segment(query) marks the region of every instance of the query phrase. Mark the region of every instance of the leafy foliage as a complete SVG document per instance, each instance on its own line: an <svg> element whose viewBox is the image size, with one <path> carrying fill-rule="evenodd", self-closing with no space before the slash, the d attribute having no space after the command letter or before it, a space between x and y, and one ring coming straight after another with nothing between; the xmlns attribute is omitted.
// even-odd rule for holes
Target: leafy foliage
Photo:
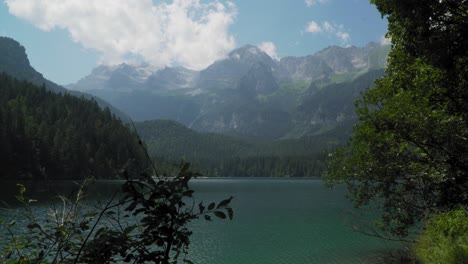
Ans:
<svg viewBox="0 0 468 264"><path fill-rule="evenodd" d="M415 250L417 256L421 259L424 264L434 264L438 263L455 264L459 264L468 263L468 212L464 210L455 210L447 213L436 215L428 221L424 235L420 238Z"/></svg>
<svg viewBox="0 0 468 264"><path fill-rule="evenodd" d="M27 82L22 82L14 79L5 74L0 74L0 146L0 163L3 172L0 178L47 179L58 179L83 178L92 175L101 178L108 178L117 175L115 169L127 166L129 171L137 171L147 165L141 164L139 168L127 162L132 159L143 160L143 152L140 147L136 136L114 116L110 113L109 109L101 110L96 102L66 94L56 94Z"/></svg>
<svg viewBox="0 0 468 264"><path fill-rule="evenodd" d="M465 33L468 26L468 1L455 1L375 0L376 6L389 21L389 35L393 43L385 76L377 81L375 88L368 90L357 104L357 112L361 122L355 128L355 133L347 147L334 153L330 162L327 180L330 185L346 183L356 206L364 206L375 200L382 204L382 229L396 236L408 236L408 229L430 214L468 205L468 95L467 91L468 71L468 56L466 48L468 44Z"/></svg>
<svg viewBox="0 0 468 264"><path fill-rule="evenodd" d="M45 220L38 216L33 209L34 205L37 201L26 198L26 189L24 185L18 184L19 190L19 195L15 196L22 205L24 210L18 210L10 209L10 213L14 220L7 224L4 223L4 227L8 232L10 236L10 241L4 246L0 252L0 260L4 263L66 263L66 259L71 259L77 252L77 246L83 241L82 234L91 228L89 226L93 219L94 213L85 210L83 204L84 192L84 188L90 181L85 181L80 187L76 193L73 201L64 196L58 196L59 200L62 205L61 207L53 206L49 209L48 215ZM82 217L82 215L87 215L87 217ZM24 222L27 226L23 226Z"/></svg>
<svg viewBox="0 0 468 264"><path fill-rule="evenodd" d="M233 197L217 203L206 205L202 202L196 204L193 193L188 184L191 178L197 175L189 170L189 164L183 163L178 174L173 178L163 178L155 179L147 175L137 180L128 179L122 186L121 193L116 193L98 210L85 205L83 199L85 182L76 194L76 199L72 201L60 196L63 206L51 208L49 215L44 218L37 217L30 204L35 201L25 198L25 187L20 184L20 194L17 198L26 207L19 213L27 219L27 235L17 235L16 222L5 224L12 238L0 254L0 260L4 263L113 263L117 262L132 263L159 263L163 264L176 263L183 258L185 263L192 263L186 257L192 232L187 227L188 223L201 217L210 222L214 216L220 219L233 218L233 210L230 206Z"/></svg>

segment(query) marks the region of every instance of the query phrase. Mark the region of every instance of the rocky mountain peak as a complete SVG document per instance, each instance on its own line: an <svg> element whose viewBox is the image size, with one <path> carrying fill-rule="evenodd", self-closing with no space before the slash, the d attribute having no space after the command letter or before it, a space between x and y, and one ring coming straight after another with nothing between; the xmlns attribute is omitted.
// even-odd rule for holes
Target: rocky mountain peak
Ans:
<svg viewBox="0 0 468 264"><path fill-rule="evenodd" d="M166 67L153 73L149 77L146 81L146 85L150 87L153 90L173 90L181 88L190 88L194 86L195 79L198 75L198 72L181 67Z"/></svg>
<svg viewBox="0 0 468 264"><path fill-rule="evenodd" d="M8 65L14 64L29 67L30 64L24 47L19 43L15 40L7 37L0 37L0 47L1 45L0 54L1 66L7 68L4 65L10 64Z"/></svg>
<svg viewBox="0 0 468 264"><path fill-rule="evenodd" d="M229 53L228 59L231 60L237 61L244 64L248 64L250 65L261 62L265 64L272 65L275 63L271 57L259 48L256 46L250 45L246 45L236 49Z"/></svg>
<svg viewBox="0 0 468 264"><path fill-rule="evenodd" d="M279 87L273 75L271 68L263 64L259 63L254 65L247 73L240 81L239 86L240 89L248 90L252 93L254 97L257 95L263 95L270 94L279 89Z"/></svg>
<svg viewBox="0 0 468 264"><path fill-rule="evenodd" d="M131 89L135 88L135 84L143 84L155 70L152 66L146 63L134 64L122 63L117 65L100 65L92 70L91 74L80 80L75 84L68 85L67 88L80 91L99 90L108 88L121 90L124 89Z"/></svg>
<svg viewBox="0 0 468 264"><path fill-rule="evenodd" d="M7 37L0 37L0 72L4 72L11 75L15 77L15 78L28 80L38 85L42 85L44 83L44 79L43 75L36 71L30 64L25 48L19 43L15 40Z"/></svg>

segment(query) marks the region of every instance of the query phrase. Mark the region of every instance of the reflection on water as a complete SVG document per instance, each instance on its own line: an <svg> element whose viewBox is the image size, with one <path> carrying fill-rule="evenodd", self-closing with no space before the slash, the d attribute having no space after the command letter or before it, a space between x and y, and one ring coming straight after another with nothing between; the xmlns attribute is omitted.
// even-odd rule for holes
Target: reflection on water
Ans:
<svg viewBox="0 0 468 264"><path fill-rule="evenodd" d="M345 264L360 263L381 263L382 252L398 247L398 244L387 242L353 232L350 227L354 217L351 204L344 198L345 188L325 189L320 180L278 179L267 179L198 179L191 182L197 200L219 201L233 195L234 220L230 221L215 220L211 222L200 220L191 224L191 229L194 231L190 248L189 258L197 263L238 264L270 264L341 263ZM78 186L70 182L57 182L53 186L41 184L26 184L32 195L41 202L59 193L71 194ZM104 200L120 187L121 182L114 181L110 182L99 182L89 187L87 192L90 200ZM3 183L0 188L0 200L10 200L17 190L14 183ZM42 203L37 206L45 208L46 204Z"/></svg>

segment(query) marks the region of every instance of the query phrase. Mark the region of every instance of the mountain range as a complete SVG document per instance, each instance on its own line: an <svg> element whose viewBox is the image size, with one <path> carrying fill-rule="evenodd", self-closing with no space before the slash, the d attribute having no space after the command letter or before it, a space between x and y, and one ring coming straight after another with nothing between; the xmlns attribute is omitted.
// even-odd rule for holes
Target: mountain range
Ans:
<svg viewBox="0 0 468 264"><path fill-rule="evenodd" d="M88 93L106 100L136 121L163 119L175 120L197 131L220 133L270 139L293 138L324 133L353 117L353 103L362 90L372 86L375 79L383 75L383 70L390 47L370 42L366 47L350 47L344 48L333 46L324 49L312 55L301 57L285 57L276 61L256 46L248 45L234 50L225 58L214 63L202 71L195 71L179 67L166 67L162 69L154 69L148 64L143 63L138 65L122 64L114 66L98 66L87 76L75 83L65 86L69 89Z"/></svg>
<svg viewBox="0 0 468 264"><path fill-rule="evenodd" d="M194 166L209 176L307 176L320 175L325 166L325 150L335 148L345 143L357 121L354 111L354 101L358 99L362 91L373 86L374 80L382 76L389 47L373 43L362 48L350 47L346 48L329 47L313 55L302 57L285 57L278 61L271 58L257 47L248 45L232 51L227 57L198 72L180 67L166 67L155 71L149 64L131 65L99 66L88 76L68 87L79 91L68 90L46 79L30 65L24 47L10 38L0 38L0 71L20 80L29 82L58 94L65 94L94 100L103 108L108 108L123 121L129 120L128 116L138 120L151 120L142 122L135 122L135 126L151 157L168 170L183 157L193 162ZM81 131L94 130L86 125L87 121L79 121ZM60 139L67 140L55 132L54 145L61 146ZM89 111L99 112L98 108L86 107ZM44 107L55 109L45 102ZM51 124L58 123L52 119Z"/></svg>

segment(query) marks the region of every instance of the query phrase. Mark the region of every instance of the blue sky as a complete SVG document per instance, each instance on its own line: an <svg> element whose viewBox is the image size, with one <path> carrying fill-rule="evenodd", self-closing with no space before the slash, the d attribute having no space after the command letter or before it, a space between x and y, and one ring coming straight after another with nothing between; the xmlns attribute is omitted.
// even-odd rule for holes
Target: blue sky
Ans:
<svg viewBox="0 0 468 264"><path fill-rule="evenodd" d="M73 0L51 1L27 0L0 0L0 35L13 38L25 46L32 65L47 78L60 84L75 82L89 73L98 64L116 64L124 62L138 62L145 61L157 68L167 65L172 66L183 66L194 69L202 69L216 60L221 58L234 48L247 44L258 45L273 57L300 56L311 54L330 45L347 46L365 46L369 41L380 42L386 31L387 23L380 15L374 6L369 4L369 0L234 0L230 1L196 0L153 1L149 0L101 0L97 1Z"/></svg>

